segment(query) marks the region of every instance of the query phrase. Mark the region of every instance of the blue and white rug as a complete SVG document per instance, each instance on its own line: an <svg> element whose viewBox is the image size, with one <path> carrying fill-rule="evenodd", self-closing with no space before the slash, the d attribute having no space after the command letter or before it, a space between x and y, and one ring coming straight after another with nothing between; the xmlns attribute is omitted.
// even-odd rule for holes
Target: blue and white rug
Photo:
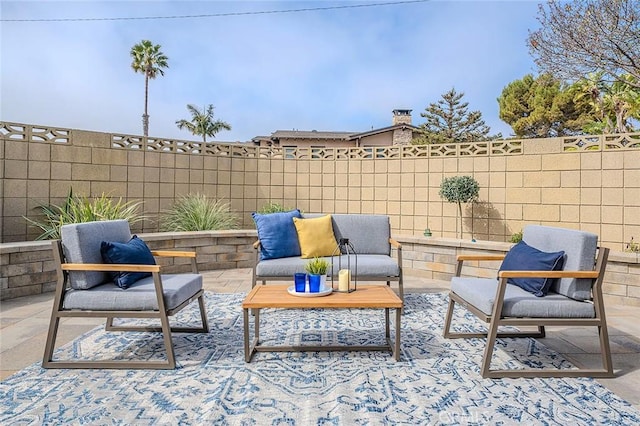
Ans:
<svg viewBox="0 0 640 426"><path fill-rule="evenodd" d="M440 294L408 294L402 325L402 362L394 362L388 352L257 353L250 364L244 363L241 301L244 295L207 294L207 306L211 330L209 334L173 334L178 368L170 371L98 370L46 370L35 364L0 383L0 425L57 424L87 424L168 425L191 424L252 425L371 425L389 424L424 425L543 424L547 425L640 424L640 412L592 379L482 379L479 371L485 340L481 339L445 339L441 336L447 296ZM324 311L264 310L261 316L261 336L267 344L325 343L382 344L384 315L382 310L328 310ZM150 360L164 355L161 335L149 333L109 333L97 327L56 352L57 357L94 358L134 357ZM542 365L571 367L565 360L532 339L503 339L494 357L493 366L519 366L524 361ZM483 325L460 309L454 318L460 329L481 329ZM177 322L197 322L196 304L177 315Z"/></svg>

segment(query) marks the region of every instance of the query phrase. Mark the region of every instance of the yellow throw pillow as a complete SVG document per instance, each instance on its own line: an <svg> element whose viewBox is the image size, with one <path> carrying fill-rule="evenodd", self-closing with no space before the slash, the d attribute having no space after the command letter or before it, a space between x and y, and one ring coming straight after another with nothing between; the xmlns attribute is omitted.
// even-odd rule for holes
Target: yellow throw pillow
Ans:
<svg viewBox="0 0 640 426"><path fill-rule="evenodd" d="M322 217L306 219L293 218L297 233L301 251L301 257L305 259L317 257L331 256L337 248L337 243L333 231L331 215L327 215Z"/></svg>

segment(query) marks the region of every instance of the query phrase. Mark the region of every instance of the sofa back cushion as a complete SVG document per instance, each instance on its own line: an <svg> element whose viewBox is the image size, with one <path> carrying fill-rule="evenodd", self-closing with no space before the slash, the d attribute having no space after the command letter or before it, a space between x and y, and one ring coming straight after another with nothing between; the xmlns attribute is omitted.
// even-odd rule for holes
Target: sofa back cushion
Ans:
<svg viewBox="0 0 640 426"><path fill-rule="evenodd" d="M300 210L296 209L288 212L279 212L266 214L252 213L261 245L260 260L275 259L285 257L300 256L301 252L296 229L293 220L294 217L301 218Z"/></svg>
<svg viewBox="0 0 640 426"><path fill-rule="evenodd" d="M385 215L347 214L331 214L335 239L348 238L353 245L356 253L363 254L391 255L391 248L389 240L391 235L389 217ZM304 218L317 217L322 216L322 214L304 214Z"/></svg>
<svg viewBox="0 0 640 426"><path fill-rule="evenodd" d="M90 263L99 264L104 263L101 254L101 245L102 241L125 243L131 239L129 224L126 220L111 220L62 225L61 230L61 238L64 255L67 263ZM105 272L70 271L69 276L70 286L75 289L88 289L103 283L111 281L110 276Z"/></svg>
<svg viewBox="0 0 640 426"><path fill-rule="evenodd" d="M302 259L310 259L310 258L331 256L337 252L338 244L334 236L333 225L331 215L327 215L314 218L307 218L303 219L294 217L293 221L297 231L301 254Z"/></svg>
<svg viewBox="0 0 640 426"><path fill-rule="evenodd" d="M563 270L574 270L591 271L594 267L597 248L597 235L583 231L537 225L527 225L523 231L523 241L539 250L547 252L564 251L565 255ZM563 278L554 282L551 287L551 291L578 300L587 300L591 298L591 287L594 281L589 279Z"/></svg>

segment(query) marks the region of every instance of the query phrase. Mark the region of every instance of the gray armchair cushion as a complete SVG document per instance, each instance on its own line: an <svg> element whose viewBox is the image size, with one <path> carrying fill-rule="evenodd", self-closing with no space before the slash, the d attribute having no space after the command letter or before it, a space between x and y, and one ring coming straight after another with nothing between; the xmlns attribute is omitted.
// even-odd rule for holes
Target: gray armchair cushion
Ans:
<svg viewBox="0 0 640 426"><path fill-rule="evenodd" d="M503 317L554 318L595 318L595 310L593 304L589 302L574 300L563 295L550 292L544 297L537 297L515 285L507 284L502 313ZM491 315L495 301L497 288L499 281L491 278L481 278L453 277L451 283L451 291L455 293L487 315Z"/></svg>
<svg viewBox="0 0 640 426"><path fill-rule="evenodd" d="M129 225L126 220L112 220L81 223L65 225L61 227L61 237L64 255L67 263L92 263L99 264L104 263L100 250L102 241L125 243L129 241L131 237ZM110 281L109 274L102 272L71 271L69 275L70 286L74 289L87 289Z"/></svg>
<svg viewBox="0 0 640 426"><path fill-rule="evenodd" d="M523 240L529 245L545 252L565 251L565 258L563 270L584 270L591 271L594 267L597 248L597 235L583 231L535 225L527 225L523 231ZM591 296L592 279L563 278L554 282L551 287L551 291L577 300L589 300Z"/></svg>
<svg viewBox="0 0 640 426"><path fill-rule="evenodd" d="M134 283L127 289L122 289L111 282L96 286L86 290L70 290L66 292L63 305L64 309L120 311L130 310L134 311L153 310L159 310L154 286L153 277L146 277ZM197 293L202 287L202 276L198 274L162 274L161 278L163 286L165 304L167 309L174 309Z"/></svg>

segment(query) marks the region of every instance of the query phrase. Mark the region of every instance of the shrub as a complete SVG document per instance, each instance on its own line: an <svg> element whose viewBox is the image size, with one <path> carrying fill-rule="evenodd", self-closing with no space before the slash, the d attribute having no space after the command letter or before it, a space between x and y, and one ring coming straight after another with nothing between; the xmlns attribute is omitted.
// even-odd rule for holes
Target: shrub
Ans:
<svg viewBox="0 0 640 426"><path fill-rule="evenodd" d="M632 236L629 242L626 246L626 247L625 251L629 252L640 253L640 243L634 242L634 238Z"/></svg>
<svg viewBox="0 0 640 426"><path fill-rule="evenodd" d="M142 202L138 201L123 202L122 198L115 200L104 193L100 196L90 199L84 196L74 195L71 188L63 206L42 204L36 207L44 214L44 220L37 220L23 217L31 225L44 231L35 239L39 240L60 239L60 227L67 224L118 219L125 219L131 224L142 221L145 217L137 212Z"/></svg>
<svg viewBox="0 0 640 426"><path fill-rule="evenodd" d="M514 233L511 236L509 242L514 243L519 243L521 240L522 242L523 234L522 229L521 231Z"/></svg>
<svg viewBox="0 0 640 426"><path fill-rule="evenodd" d="M202 194L190 194L177 200L171 208L161 214L160 221L160 231L196 231L236 229L238 224L238 217L230 211L230 204L223 201L211 199Z"/></svg>
<svg viewBox="0 0 640 426"><path fill-rule="evenodd" d="M261 207L258 213L265 214L281 212L284 212L292 210L286 207L285 206L275 202L269 202Z"/></svg>

